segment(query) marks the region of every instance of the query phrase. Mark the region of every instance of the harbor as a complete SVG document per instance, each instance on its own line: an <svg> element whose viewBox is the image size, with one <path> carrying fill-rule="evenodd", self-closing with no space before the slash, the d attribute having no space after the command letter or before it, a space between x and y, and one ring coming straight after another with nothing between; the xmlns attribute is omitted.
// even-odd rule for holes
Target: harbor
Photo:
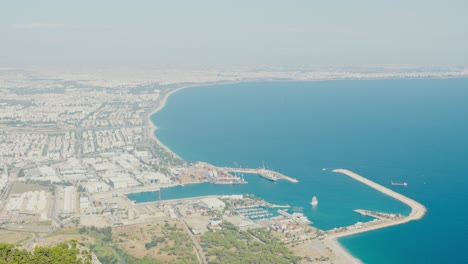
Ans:
<svg viewBox="0 0 468 264"><path fill-rule="evenodd" d="M244 207L236 208L235 211L241 215L255 221L266 219L268 219L274 217L275 215L266 208L262 206L248 206ZM276 216L278 215L277 213Z"/></svg>
<svg viewBox="0 0 468 264"><path fill-rule="evenodd" d="M283 180L289 181L295 183L296 183L300 182L296 179L285 175L281 173L263 168L252 169L250 168L242 168L222 167L224 168L220 168L226 172L236 173L255 174L256 174L264 178L272 181Z"/></svg>
<svg viewBox="0 0 468 264"><path fill-rule="evenodd" d="M357 234L388 227L403 224L412 221L421 219L425 214L427 210L423 205L412 199L400 194L381 185L363 177L351 171L344 169L335 169L333 172L342 174L350 177L366 185L407 205L411 208L411 212L408 216L404 217L394 214L389 214L359 209L355 210L355 212L372 217L380 221L373 221L366 223L361 223L359 222L351 226L342 228L336 228L333 230L328 232L328 237L331 239Z"/></svg>

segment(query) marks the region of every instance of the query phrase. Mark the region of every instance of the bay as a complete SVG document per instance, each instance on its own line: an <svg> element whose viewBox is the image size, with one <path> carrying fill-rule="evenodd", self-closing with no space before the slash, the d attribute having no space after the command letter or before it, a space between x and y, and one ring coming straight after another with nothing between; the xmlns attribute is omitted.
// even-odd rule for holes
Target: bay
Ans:
<svg viewBox="0 0 468 264"><path fill-rule="evenodd" d="M276 204L288 204L303 212L322 230L370 220L352 212L356 208L408 214L409 207L343 175L333 173L323 168L346 168L419 201L427 207L429 213L421 220L398 226L345 238L338 240L354 255L367 263L468 263L468 252L464 251L468 228L465 223L468 218L468 208L464 205L468 200L467 184L468 158L468 79L407 79L403 80L357 80L310 82L259 82L192 88L178 92L170 97L165 108L153 116L152 120L159 128L156 136L185 160L208 162L220 166L258 167L263 165L298 179L300 183L271 182L254 175L246 177L250 184L234 186L203 184L172 188L163 190L163 199L215 194L250 193ZM308 205L313 194L318 197L319 205L315 211ZM142 193L132 196L141 201L154 199L151 194ZM408 187L390 186L391 180L408 182Z"/></svg>

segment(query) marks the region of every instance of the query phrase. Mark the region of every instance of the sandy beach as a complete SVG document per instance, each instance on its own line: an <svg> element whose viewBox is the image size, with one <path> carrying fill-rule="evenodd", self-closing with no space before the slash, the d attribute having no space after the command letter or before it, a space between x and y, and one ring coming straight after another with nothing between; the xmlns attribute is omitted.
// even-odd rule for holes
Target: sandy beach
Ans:
<svg viewBox="0 0 468 264"><path fill-rule="evenodd" d="M151 116L163 109L169 97L174 93L180 90L181 90L192 87L193 86L185 86L171 90L163 95L163 98L159 99L158 100L158 104L157 102L156 106L147 116L148 136L152 139L160 146L176 158L181 159L179 156L161 142L159 140L156 136L155 132L156 132L158 128L157 127L151 120Z"/></svg>
<svg viewBox="0 0 468 264"><path fill-rule="evenodd" d="M334 251L336 255L336 259L332 262L334 263L339 264L360 264L363 262L356 258L352 255L343 247L339 243L335 238L327 238L323 240L324 244Z"/></svg>

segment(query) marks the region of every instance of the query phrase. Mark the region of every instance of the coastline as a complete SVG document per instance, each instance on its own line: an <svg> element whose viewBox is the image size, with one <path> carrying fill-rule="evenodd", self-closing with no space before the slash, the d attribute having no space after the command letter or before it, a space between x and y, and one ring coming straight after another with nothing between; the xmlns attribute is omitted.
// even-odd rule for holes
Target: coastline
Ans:
<svg viewBox="0 0 468 264"><path fill-rule="evenodd" d="M158 127L152 122L151 117L152 116L164 108L170 96L178 91L190 88L202 87L218 85L241 83L243 81L234 81L232 82L206 83L200 83L189 85L184 86L172 89L167 92L165 92L162 98L158 98L156 102L156 107L147 114L146 118L148 135L149 139L154 140L156 144L163 148L163 149L169 153L174 157L178 159L184 160L174 152L168 147L165 145L157 138L156 133Z"/></svg>
<svg viewBox="0 0 468 264"><path fill-rule="evenodd" d="M173 156L178 159L182 159L180 157L169 148L160 141L156 136L155 132L156 132L158 128L151 120L151 116L162 110L165 106L168 99L172 94L180 90L181 90L192 87L193 86L184 86L171 90L163 95L163 98L160 99L158 98L156 107L151 111L148 113L146 122L147 120L148 137L156 142L156 144L163 148L165 150Z"/></svg>
<svg viewBox="0 0 468 264"><path fill-rule="evenodd" d="M380 192L393 198L411 207L411 213L407 216L401 219L395 221L385 222L370 226L365 227L361 229L356 229L332 234L328 234L326 239L331 247L335 248L335 250L341 250L355 261L359 261L354 263L362 263L354 257L341 245L337 239L343 237L354 235L380 229L386 228L392 226L404 224L411 221L420 220L424 216L427 211L425 206L412 199L398 193L390 189L372 181L368 179L349 170L343 169L336 169L332 172L343 174L350 177L375 189Z"/></svg>
<svg viewBox="0 0 468 264"><path fill-rule="evenodd" d="M412 210L409 216L396 221L382 223L372 226L357 230L347 231L335 234L329 234L324 241L337 255L338 259L338 263L363 263L359 259L355 257L346 249L341 245L337 239L341 237L349 236L391 226L403 224L413 220L417 220L422 218L426 212L426 208L421 204L409 198L371 181L351 171L343 169L337 169L332 171L335 172L344 174L369 186L406 204L412 208ZM148 138L152 138L155 142L173 156L181 160L184 160L160 141L155 134L158 128L151 120L151 116L162 110L166 104L169 97L176 92L188 88L202 87L237 83L241 83L243 81L236 81L234 82L222 82L216 83L194 84L171 89L164 93L161 98L158 98L156 106L147 116L147 128L149 133Z"/></svg>
<svg viewBox="0 0 468 264"><path fill-rule="evenodd" d="M354 256L346 249L335 239L325 238L324 243L334 251L338 256L337 262L335 263L357 264L362 264L363 262L359 259Z"/></svg>
<svg viewBox="0 0 468 264"><path fill-rule="evenodd" d="M389 222L379 223L379 224L356 230L347 231L336 234L328 235L332 238L337 238L357 234L388 227L403 224L412 221L421 219L425 214L427 210L425 206L410 198L400 194L390 189L361 176L351 171L344 169L336 169L332 172L343 174L350 177L371 187L382 193L391 197L407 205L411 208L411 212L408 216L398 220Z"/></svg>

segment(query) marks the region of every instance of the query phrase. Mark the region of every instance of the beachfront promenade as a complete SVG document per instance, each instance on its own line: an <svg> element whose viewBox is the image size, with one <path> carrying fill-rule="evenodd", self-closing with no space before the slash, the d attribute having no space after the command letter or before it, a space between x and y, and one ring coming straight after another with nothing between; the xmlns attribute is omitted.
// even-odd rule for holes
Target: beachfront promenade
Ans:
<svg viewBox="0 0 468 264"><path fill-rule="evenodd" d="M333 239L334 238L342 237L356 234L366 232L373 230L384 228L391 226L398 225L406 223L410 221L417 220L421 219L425 214L427 210L423 205L412 199L398 193L383 186L361 176L351 171L344 169L336 169L332 172L344 174L373 188L406 204L411 207L411 213L407 217L401 218L397 220L391 221L387 221L383 222L373 225L364 226L363 228L334 233L329 234L328 237Z"/></svg>

